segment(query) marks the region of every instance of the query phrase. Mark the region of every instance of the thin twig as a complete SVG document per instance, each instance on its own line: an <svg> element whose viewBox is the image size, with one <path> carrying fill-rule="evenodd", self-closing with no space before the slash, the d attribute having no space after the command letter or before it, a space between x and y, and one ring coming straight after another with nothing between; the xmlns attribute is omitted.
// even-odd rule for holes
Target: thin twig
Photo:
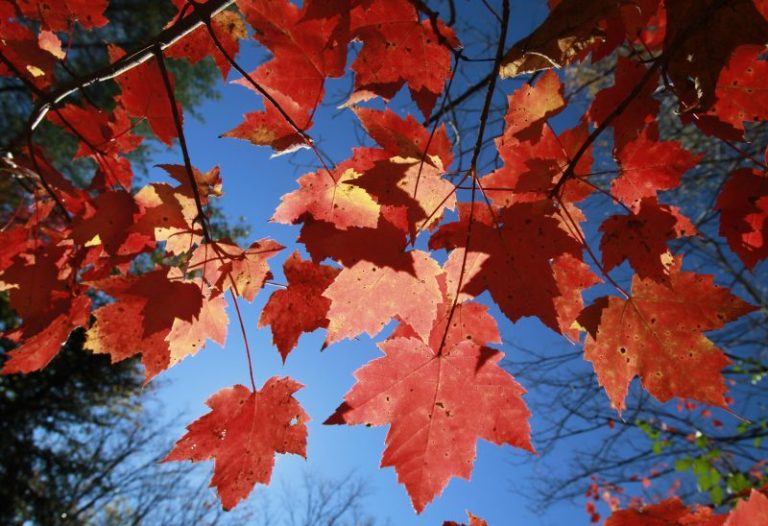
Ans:
<svg viewBox="0 0 768 526"><path fill-rule="evenodd" d="M417 194L422 173L426 158L437 129L438 123L436 120L433 125L422 155L416 180L414 187L413 198L416 199ZM440 109L444 107L449 97L450 90L456 75L458 68L458 61L461 56L461 50L456 56L453 70L445 91L447 95L442 99Z"/></svg>
<svg viewBox="0 0 768 526"><path fill-rule="evenodd" d="M563 173L549 194L550 199L556 197L565 183L574 175L576 166L592 145L602 133L617 117L621 115L640 93L644 88L647 82L655 75L662 64L661 59L655 61L629 93L599 125L590 134L574 155Z"/></svg>
<svg viewBox="0 0 768 526"><path fill-rule="evenodd" d="M492 80L494 74L490 74L483 78L465 90L464 93L453 99L443 108L432 115L423 123L425 126L430 124L441 118L446 113L451 111L484 87Z"/></svg>
<svg viewBox="0 0 768 526"><path fill-rule="evenodd" d="M605 269L599 259L591 248L576 222L559 196L555 197L559 205L558 210L562 217L567 220L573 230L573 233L586 251L607 282L611 284L620 294L628 299L632 296L613 279Z"/></svg>
<svg viewBox="0 0 768 526"><path fill-rule="evenodd" d="M250 347L242 316L237 298L237 290L236 285L230 273L227 273L233 288L230 292L236 312L246 352L249 376L253 392L257 390L254 376L252 358Z"/></svg>
<svg viewBox="0 0 768 526"><path fill-rule="evenodd" d="M41 185L54 201L68 223L72 219L69 212L48 182L44 175L42 170L38 162L33 141L33 131L28 128L26 136L27 148L33 167L40 180Z"/></svg>
<svg viewBox="0 0 768 526"><path fill-rule="evenodd" d="M164 86L169 101L181 148L186 172L191 186L204 238L207 243L212 243L212 239L208 230L207 221L200 194L195 177L188 150L180 114L179 115L178 105L163 56L162 51L158 45L154 52L156 58L161 72Z"/></svg>
<svg viewBox="0 0 768 526"><path fill-rule="evenodd" d="M444 347L459 300L461 293L471 241L472 228L474 220L474 210L475 196L478 182L477 171L477 163L482 147L484 134L499 72L503 56L510 11L509 0L503 0L502 12L501 29L497 49L496 58L481 115L477 139L468 174L472 179L472 186L470 208L463 256L455 294L446 323L446 327L436 354L440 355Z"/></svg>

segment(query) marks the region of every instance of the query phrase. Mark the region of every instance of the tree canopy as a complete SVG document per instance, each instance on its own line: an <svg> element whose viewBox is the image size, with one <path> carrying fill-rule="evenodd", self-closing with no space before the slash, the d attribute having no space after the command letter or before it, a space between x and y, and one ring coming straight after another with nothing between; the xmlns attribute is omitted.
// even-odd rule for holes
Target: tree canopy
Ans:
<svg viewBox="0 0 768 526"><path fill-rule="evenodd" d="M707 498L699 501L684 490L666 500L623 499L621 445L621 428L594 457L606 467L593 471L587 496L604 495L612 513L606 524L746 524L766 514L763 404L755 387L765 370L765 269L768 193L766 184L765 83L768 8L762 0L549 2L549 15L529 34L514 42L509 1L482 2L484 20L449 1L434 5L420 0L209 0L175 0L167 22L133 49L122 49L113 28L112 2L2 1L0 69L25 118L2 163L20 198L3 207L0 283L22 324L4 334L17 345L3 365L3 374L28 374L46 368L72 333L84 335L83 348L116 362L139 357L147 383L209 342L224 343L231 317L243 333L250 386L237 384L210 395L208 413L191 423L165 460L215 461L212 481L226 510L237 506L258 483L270 483L276 453L306 455L307 421L389 427L381 465L394 467L418 514L456 477L470 478L479 439L534 452L525 378L542 378L547 387L567 386L575 396L553 398L568 412L556 412L544 446L586 427L633 427L651 440L644 451L672 455L673 467L639 456L651 479L692 473ZM185 136L185 120L195 105L181 96L172 60L194 64L209 56L226 77L259 94L263 104L225 135L289 156L306 149L314 165L276 205L272 220L300 232L293 247L265 237L244 244L216 228L214 210L227 178L217 167L198 168ZM300 402L301 383L277 373L258 387L240 305L268 294L258 325L269 328L283 361L289 360L303 333L324 330L326 347L368 334L384 354L358 370L355 384L332 415L309 415ZM349 79L341 111L353 113L368 144L349 148L347 159L332 159L313 135L313 121L324 111L328 79ZM534 317L578 351L534 360L514 378L503 365L521 363L514 348L502 353L500 324L517 322ZM161 165L168 178L144 184L134 176L131 157L144 141L143 131L178 152L180 163ZM74 46L90 42L94 31L107 31L106 64L76 69ZM269 54L250 72L237 61L242 42L252 39ZM41 137L46 129L70 138L72 160L63 158ZM574 383L565 363L576 356L591 368ZM712 420L710 407L732 413L733 421ZM396 112L389 101L407 96L407 112ZM91 172L78 178L71 167L85 163ZM275 281L272 270L281 263L286 283ZM98 100L88 92L94 86L109 86ZM586 508L594 522L601 517L591 501ZM740 327L740 338L728 337L729 327Z"/></svg>

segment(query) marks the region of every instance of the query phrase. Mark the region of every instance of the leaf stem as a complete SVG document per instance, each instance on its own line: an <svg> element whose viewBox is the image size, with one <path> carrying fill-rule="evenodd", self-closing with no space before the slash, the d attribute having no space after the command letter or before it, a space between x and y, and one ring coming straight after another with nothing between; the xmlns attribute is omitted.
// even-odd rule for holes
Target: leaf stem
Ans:
<svg viewBox="0 0 768 526"><path fill-rule="evenodd" d="M230 273L227 273L233 288L229 291L235 308L245 348L248 367L249 377L252 389L255 393L257 389L254 376L252 358L249 342L244 323L237 298L237 290L236 285Z"/></svg>
<svg viewBox="0 0 768 526"><path fill-rule="evenodd" d="M191 186L204 238L207 243L212 243L212 239L209 232L207 224L207 220L191 162L188 150L178 105L163 56L161 48L157 46L154 51L162 76L164 86L171 108L172 113L178 136L184 162L185 169Z"/></svg>

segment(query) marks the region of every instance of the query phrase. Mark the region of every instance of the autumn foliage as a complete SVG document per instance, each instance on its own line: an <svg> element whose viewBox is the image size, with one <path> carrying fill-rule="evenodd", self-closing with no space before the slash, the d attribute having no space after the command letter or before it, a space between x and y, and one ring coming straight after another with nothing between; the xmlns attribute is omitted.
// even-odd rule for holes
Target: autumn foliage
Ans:
<svg viewBox="0 0 768 526"><path fill-rule="evenodd" d="M155 41L135 52L109 47L110 67L62 84L56 67L68 56L61 39L76 23L86 29L110 23L104 15L107 2L0 0L1 75L16 78L34 94L28 140L5 163L5 171L32 186L0 232L0 284L23 323L5 336L19 343L3 366L3 374L28 373L46 367L75 328L86 328L86 348L119 361L139 354L148 381L212 341L224 343L230 318L241 320L238 303L270 294L258 323L270 329L282 360L289 360L303 333L325 329L325 346L392 328L378 344L383 356L358 369L355 383L333 415L312 415L330 424L389 426L381 465L393 467L418 513L440 494L453 477L470 478L478 438L533 452L523 387L499 365L503 355L495 311L512 322L531 316L583 349L612 407L621 412L634 377L660 403L676 398L727 408L729 403L723 372L730 359L705 335L756 309L709 276L685 270L685 254L672 254L669 242L698 233L668 194L702 160L678 141L661 140L655 91L663 86L675 95L681 120L731 145L744 139L745 125L766 119L768 6L763 0L699 1L552 0L550 16L529 36L507 48L508 1L500 2L501 30L470 166L455 172L452 136L439 118L461 49L461 37L421 0L304 0L300 8L289 0L173 0L179 12ZM266 291L271 265L285 247L267 238L245 246L213 236L207 209L220 194L227 175L195 168L184 138L184 108L177 102L166 57L196 61L212 55L224 78L236 71L239 83L263 96L263 109L246 113L241 124L223 134L283 153L303 148L314 153L317 169L299 177L294 190L277 203L272 221L298 227L301 249L284 259L285 285ZM276 453L306 454L308 416L294 396L302 385L276 375L261 387L236 385L211 395L209 413L192 423L165 460L214 460L213 482L227 510L248 496L255 484L269 482ZM731 174L714 205L720 212L720 233L749 270L768 256L768 183L765 160L750 157ZM374 146L352 148L347 159L332 164L311 137L313 119L324 99L327 78L353 77L346 111L353 112ZM614 513L609 526L669 524L738 526L768 523L768 499L756 490L727 517L674 500ZM620 45L638 52L619 56L611 85L601 90L574 126L558 133L549 121L570 108L557 68L610 56ZM98 169L85 187L68 180L34 141L34 130L44 118L79 140L76 158L90 158ZM169 147L178 142L183 164L163 166L170 180L136 187L129 154L145 139L133 129L142 120ZM494 139L500 167L484 174L477 168L496 80L523 75L528 82L509 93L503 133ZM606 190L593 183L593 149L598 139L609 139L618 171ZM596 194L613 212L598 225L599 247L587 244L581 203ZM80 86L110 79L119 87L110 108L74 96ZM250 73L236 63L240 40L255 38L272 56ZM389 100L407 87L414 113L404 117L369 100ZM634 271L630 289L621 286L611 274L621 265ZM608 295L583 294L600 283ZM470 514L470 525L485 524Z"/></svg>

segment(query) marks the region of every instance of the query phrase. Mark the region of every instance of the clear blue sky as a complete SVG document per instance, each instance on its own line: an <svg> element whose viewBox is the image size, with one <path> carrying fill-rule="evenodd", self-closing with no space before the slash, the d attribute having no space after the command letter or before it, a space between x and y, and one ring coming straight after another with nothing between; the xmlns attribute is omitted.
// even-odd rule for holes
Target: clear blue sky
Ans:
<svg viewBox="0 0 768 526"><path fill-rule="evenodd" d="M529 501L522 490L547 474L536 461L520 465L530 454L480 441L472 481L453 479L441 497L437 499L418 517L413 511L404 488L397 483L393 468L379 469L387 428L323 426L322 421L333 412L354 382L353 371L380 354L373 340L363 336L357 341L339 343L320 353L324 333L305 335L283 366L268 329L256 329L259 312L271 291L268 287L243 313L254 358L257 386L273 375L289 375L307 386L296 395L310 415L308 461L291 455L277 458L274 477L282 481L300 480L304 468L332 478L352 470L371 482L374 492L367 511L396 525L441 525L443 520L464 521L466 509L488 520L491 526L522 525L576 525L589 523L581 502L558 504L541 516L528 510ZM185 124L193 164L204 171L220 164L224 183L223 209L230 218L244 217L253 230L250 241L268 236L289 247L279 256L270 260L277 281L282 282L281 263L294 250L299 228L267 222L282 195L296 188L296 178L314 167L314 158L306 151L270 159L270 151L239 140L217 138L240 123L243 113L261 108L260 98L239 85L222 86L222 100L205 103L198 111L205 117L202 123L188 117ZM219 389L238 383L249 384L245 355L233 309L230 309L230 334L223 349L211 344L196 356L187 359L162 376L168 385L160 390L160 400L170 415L183 414L181 422L189 422L206 412L205 400ZM311 134L336 162L345 159L357 144L351 112L321 107ZM554 346L564 350L568 344L538 323L522 322L514 326L498 316L504 338L531 347ZM533 27L546 13L545 2L515 3L509 41L515 40ZM480 1L457 0L462 16L483 18L481 26L492 19L479 11ZM238 59L250 70L262 59L255 46L245 48ZM157 162L182 162L179 150L159 154ZM333 99L346 85L344 81L330 81L327 91ZM549 458L547 465L567 463L567 454ZM174 438L183 435L183 424L168 432ZM510 93L518 84L508 81L501 87ZM392 106L398 110L407 99L397 99ZM536 396L535 386L527 386L530 398ZM159 169L150 173L150 180L160 176ZM491 64L483 63L479 69L488 70ZM531 425L542 423L535 415Z"/></svg>

